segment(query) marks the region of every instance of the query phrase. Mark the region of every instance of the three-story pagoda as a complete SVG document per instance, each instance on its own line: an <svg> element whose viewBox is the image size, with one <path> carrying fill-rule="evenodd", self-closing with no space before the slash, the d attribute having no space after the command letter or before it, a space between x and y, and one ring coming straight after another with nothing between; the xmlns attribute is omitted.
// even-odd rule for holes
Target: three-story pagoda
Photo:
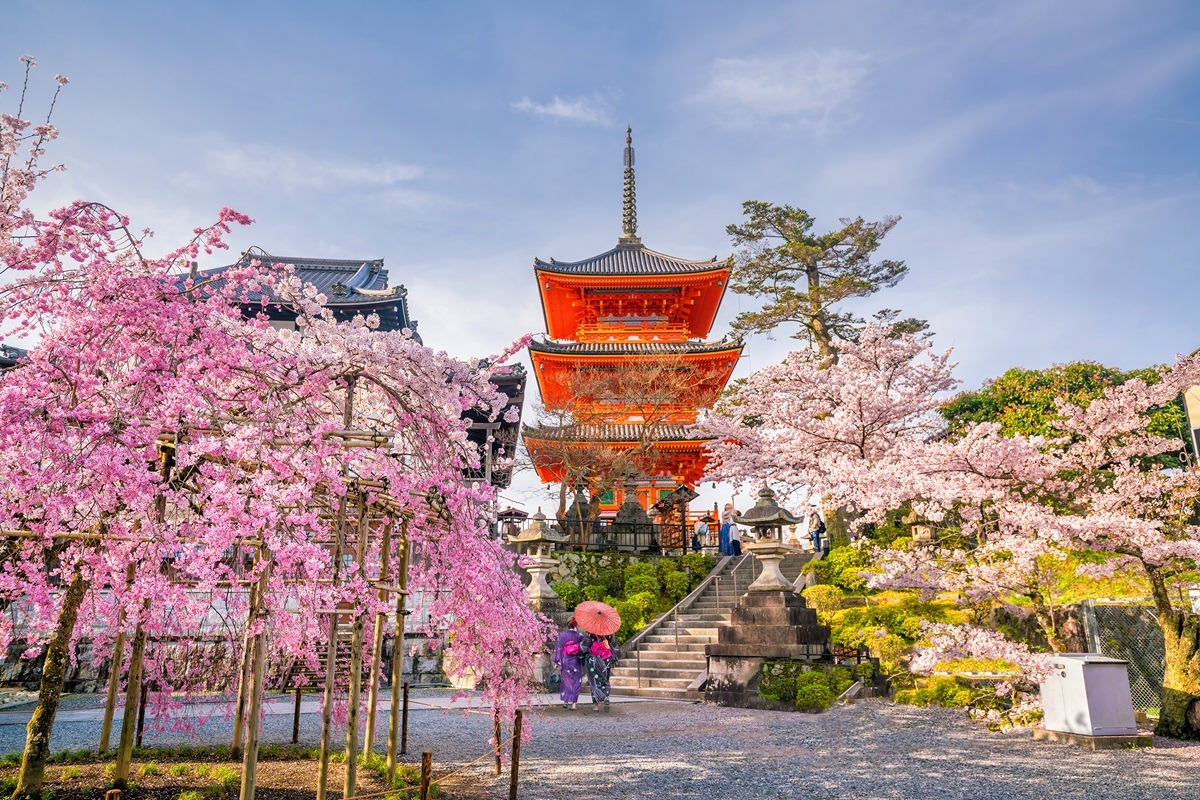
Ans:
<svg viewBox="0 0 1200 800"><path fill-rule="evenodd" d="M545 484L570 480L561 453L574 446L580 454L627 450L653 451L637 484L640 503L645 509L680 486L693 486L703 478L706 462L704 444L710 439L694 429L699 410L715 404L742 353L740 341L707 341L730 276L731 261L681 259L648 249L637 234L635 177L631 130L627 130L624 179L623 232L615 248L585 260L569 262L535 259L534 266L546 323L546 337L529 345L533 369L545 407L574 409L569 425L525 427L524 439L540 478ZM672 397L654 399L653 419L648 418L644 393L632 391L622 396L589 397L574 383L581 374L601 375L650 365L661 365L677 377L668 383ZM620 479L598 498L603 512L613 513L623 501ZM605 459L598 456L592 482L603 476Z"/></svg>

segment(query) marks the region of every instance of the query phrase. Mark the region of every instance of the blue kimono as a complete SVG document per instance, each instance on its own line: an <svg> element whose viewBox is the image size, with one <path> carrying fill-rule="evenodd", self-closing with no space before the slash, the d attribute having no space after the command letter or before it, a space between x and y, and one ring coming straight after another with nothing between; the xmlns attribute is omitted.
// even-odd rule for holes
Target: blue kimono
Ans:
<svg viewBox="0 0 1200 800"><path fill-rule="evenodd" d="M577 702L581 688L582 676L582 652L579 648L582 637L576 630L568 629L558 636L552 657L552 662L561 674L561 699L564 704ZM570 643L575 643L577 652L573 655L564 653L564 649Z"/></svg>

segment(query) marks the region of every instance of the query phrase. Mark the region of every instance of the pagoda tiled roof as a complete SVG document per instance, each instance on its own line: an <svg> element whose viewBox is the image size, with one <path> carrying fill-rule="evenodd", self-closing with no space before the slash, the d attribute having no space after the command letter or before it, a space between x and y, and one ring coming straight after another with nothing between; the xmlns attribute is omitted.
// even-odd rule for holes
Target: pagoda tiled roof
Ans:
<svg viewBox="0 0 1200 800"><path fill-rule="evenodd" d="M0 371L15 367L28 353L28 351L14 346L0 344Z"/></svg>
<svg viewBox="0 0 1200 800"><path fill-rule="evenodd" d="M651 433L650 438L657 442L673 442L709 441L716 437L702 433L694 425L676 424L653 425L648 432L645 424L630 423L626 424L586 424L566 426L523 426L523 435L529 439L548 441L611 442L639 442L647 433Z"/></svg>
<svg viewBox="0 0 1200 800"><path fill-rule="evenodd" d="M407 289L402 285L388 287L388 272L382 259L331 259L272 255L258 248L252 248L235 264L202 271L195 276L196 280L219 279L221 274L235 267L246 266L254 259L267 268L294 264L296 277L312 286L325 297L325 304L341 318L351 316L356 313L376 314L380 317L380 330L398 330L406 328L414 331L414 338L420 339L415 332L416 322L410 319L407 303ZM250 304L276 301L274 294L268 291L249 293L247 298Z"/></svg>
<svg viewBox="0 0 1200 800"><path fill-rule="evenodd" d="M735 349L740 350L744 345L738 340L668 342L635 340L600 342L562 342L550 340L541 341L535 340L530 342L529 350L553 354L624 355L649 355L698 354L722 352Z"/></svg>
<svg viewBox="0 0 1200 800"><path fill-rule="evenodd" d="M574 262L564 262L553 259L545 262L535 257L534 264L536 270L579 275L649 275L682 274L710 271L724 266L725 262L719 262L715 256L708 260L690 260L678 258L651 250L639 243L633 244L622 243L610 250L590 258Z"/></svg>

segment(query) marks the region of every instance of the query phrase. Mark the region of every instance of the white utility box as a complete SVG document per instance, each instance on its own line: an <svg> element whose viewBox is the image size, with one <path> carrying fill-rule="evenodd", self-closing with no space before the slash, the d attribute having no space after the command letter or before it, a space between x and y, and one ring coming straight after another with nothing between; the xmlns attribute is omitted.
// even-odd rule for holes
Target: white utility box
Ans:
<svg viewBox="0 0 1200 800"><path fill-rule="evenodd" d="M1133 736L1138 734L1133 710L1128 675L1128 661L1088 653L1052 654L1051 661L1054 672L1040 686L1044 710L1044 726L1046 730L1094 736Z"/></svg>

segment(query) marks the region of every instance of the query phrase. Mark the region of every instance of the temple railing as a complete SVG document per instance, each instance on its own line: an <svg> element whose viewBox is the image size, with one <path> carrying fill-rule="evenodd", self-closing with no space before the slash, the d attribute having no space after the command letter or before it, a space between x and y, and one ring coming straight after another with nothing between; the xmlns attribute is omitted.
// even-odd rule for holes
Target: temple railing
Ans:
<svg viewBox="0 0 1200 800"><path fill-rule="evenodd" d="M690 542L690 531L686 536L679 525L639 524L619 523L608 520L591 520L575 521L569 520L561 525L561 532L567 536L567 540L559 545L559 549L588 552L607 552L652 553L666 555L680 555L686 552Z"/></svg>

